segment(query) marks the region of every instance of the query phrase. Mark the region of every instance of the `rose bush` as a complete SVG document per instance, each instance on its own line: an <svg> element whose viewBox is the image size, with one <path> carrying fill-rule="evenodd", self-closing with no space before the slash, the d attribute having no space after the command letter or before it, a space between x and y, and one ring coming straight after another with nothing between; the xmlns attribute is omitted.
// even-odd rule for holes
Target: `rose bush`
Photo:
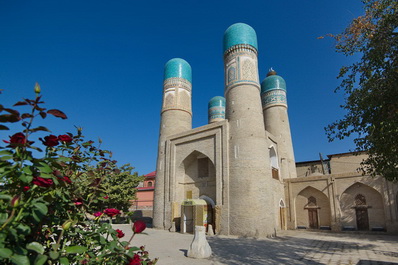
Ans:
<svg viewBox="0 0 398 265"><path fill-rule="evenodd" d="M0 123L21 123L24 129L3 140L7 145L0 147L0 264L34 265L51 264L129 264L155 264L157 260L152 260L138 247L129 247L132 237L128 242L119 240L123 237L123 232L112 229L112 217L119 216L122 212L116 207L104 207L112 201L111 193L108 200L103 198L108 195L102 185L109 176L118 176L122 173L128 175L130 171L126 171L116 165L116 161L111 160L111 152L96 147L94 141L85 141L80 128L76 134L67 133L57 136L50 134L39 139L43 146L36 145L31 140L37 133L50 132L45 126L33 126L33 121L40 117L44 119L49 115L64 119L68 118L63 112L55 109L46 110L42 105L39 86L35 86L36 98L17 102L14 106L24 106L30 109L24 113L0 105ZM109 217L108 223L101 220L104 215ZM7 126L0 124L0 129L7 130Z"/></svg>

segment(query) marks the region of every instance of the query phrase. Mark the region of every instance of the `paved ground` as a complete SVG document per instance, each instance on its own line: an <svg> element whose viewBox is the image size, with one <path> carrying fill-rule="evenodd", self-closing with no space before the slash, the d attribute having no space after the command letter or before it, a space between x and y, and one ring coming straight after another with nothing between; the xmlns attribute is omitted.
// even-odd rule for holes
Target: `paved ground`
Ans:
<svg viewBox="0 0 398 265"><path fill-rule="evenodd" d="M276 239L259 239L217 236L207 238L214 254L208 259L192 259L185 256L193 238L191 234L172 233L162 230L146 229L147 235L137 234L131 244L137 246L145 245L152 258L159 257L158 265L220 265L225 264L232 265L245 264L254 265L277 264L308 264L312 265L325 264L335 265L339 264L366 265L388 265L398 265L398 236L379 234L366 234L319 232L302 231L298 230L281 232ZM132 234L130 225L113 225L125 232L127 239Z"/></svg>

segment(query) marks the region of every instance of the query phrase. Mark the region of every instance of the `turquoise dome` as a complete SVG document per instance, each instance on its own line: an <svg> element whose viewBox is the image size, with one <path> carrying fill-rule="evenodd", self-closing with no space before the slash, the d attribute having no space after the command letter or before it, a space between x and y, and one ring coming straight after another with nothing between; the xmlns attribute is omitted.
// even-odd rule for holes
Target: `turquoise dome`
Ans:
<svg viewBox="0 0 398 265"><path fill-rule="evenodd" d="M261 94L271 90L280 89L286 91L286 83L284 79L280 76L278 75L270 75L263 80L261 84Z"/></svg>
<svg viewBox="0 0 398 265"><path fill-rule="evenodd" d="M164 71L164 80L174 77L183 78L187 80L192 83L192 71L191 67L188 62L187 63L184 59L178 58L173 58L166 63Z"/></svg>
<svg viewBox="0 0 398 265"><path fill-rule="evenodd" d="M225 31L224 35L223 46L223 50L224 52L234 45L243 44L248 44L252 46L257 50L258 49L257 42L257 38L255 30L250 26L246 24L242 23L237 23L232 25Z"/></svg>
<svg viewBox="0 0 398 265"><path fill-rule="evenodd" d="M225 98L220 96L216 96L211 99L210 100L208 104L208 108L217 107L225 107Z"/></svg>

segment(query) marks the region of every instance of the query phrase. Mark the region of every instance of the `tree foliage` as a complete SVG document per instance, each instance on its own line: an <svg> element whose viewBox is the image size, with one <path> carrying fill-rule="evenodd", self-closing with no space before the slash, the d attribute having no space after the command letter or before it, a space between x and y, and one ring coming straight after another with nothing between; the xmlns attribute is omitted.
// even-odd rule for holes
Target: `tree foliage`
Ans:
<svg viewBox="0 0 398 265"><path fill-rule="evenodd" d="M360 60L348 66L343 66L340 70L339 77L343 79L340 85L336 90L343 90L345 94L345 102L341 107L345 109L346 113L343 118L325 127L329 141L354 136L354 142L356 146L356 151L367 151L369 156L362 164L363 173L374 175L381 175L390 180L398 180L398 52L398 34L394 32L398 26L398 2L394 0L363 0L365 14L354 19L342 34L334 35L330 34L336 41L336 50L348 56L357 54L361 56Z"/></svg>

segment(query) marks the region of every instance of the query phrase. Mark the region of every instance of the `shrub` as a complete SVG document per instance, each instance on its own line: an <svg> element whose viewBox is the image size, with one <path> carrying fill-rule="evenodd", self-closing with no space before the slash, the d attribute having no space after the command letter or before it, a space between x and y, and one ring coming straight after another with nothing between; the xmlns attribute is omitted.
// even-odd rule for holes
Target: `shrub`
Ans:
<svg viewBox="0 0 398 265"><path fill-rule="evenodd" d="M33 122L38 118L46 119L49 114L64 119L68 118L62 111L55 109L48 110L42 106L40 88L37 84L35 88L36 95L35 99L27 99L17 102L14 106L28 107L29 111L22 114L17 110L0 106L0 123L20 123L24 129L4 140L6 146L0 146L0 181L1 185L0 196L0 264L7 264L68 264L155 264L157 260L150 260L147 253L143 248L129 247L130 241L121 241L123 232L112 229L112 217L119 215L121 209L111 209L117 204L112 204L112 186L101 185L101 183L113 183L112 181L123 176L134 180L131 188L140 181L136 173L131 173L132 168L128 165L118 167L115 160L111 160L111 152L103 150L92 141L85 141L81 129L77 128L77 134L65 133L57 136L50 134L42 138L33 139L37 132L50 132L45 126L33 126ZM107 212L111 222L101 222L99 217ZM0 129L7 130L7 126L1 124Z"/></svg>

